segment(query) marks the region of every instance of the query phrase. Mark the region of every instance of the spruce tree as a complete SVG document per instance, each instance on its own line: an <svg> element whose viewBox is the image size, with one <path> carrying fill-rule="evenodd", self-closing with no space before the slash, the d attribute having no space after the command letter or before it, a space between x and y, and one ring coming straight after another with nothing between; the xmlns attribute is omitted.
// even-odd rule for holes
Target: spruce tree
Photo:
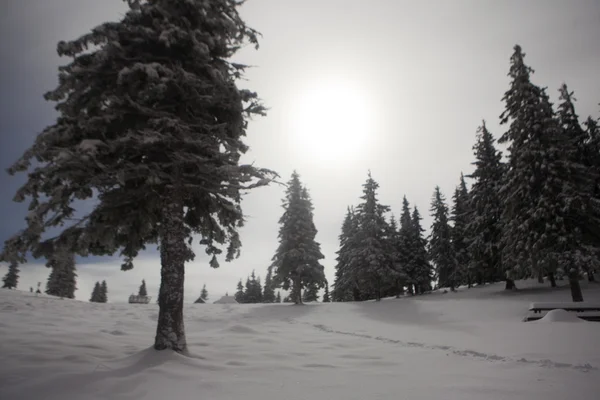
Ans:
<svg viewBox="0 0 600 400"><path fill-rule="evenodd" d="M235 299L239 304L247 302L245 300L245 298L244 287L241 279L240 279L237 285L237 290L235 294Z"/></svg>
<svg viewBox="0 0 600 400"><path fill-rule="evenodd" d="M392 213L389 223L387 223L385 236L388 259L390 264L390 268L396 272L396 274L390 275L387 284L388 290L384 295L389 296L395 295L398 299L404 292L404 285L407 283L408 279L405 269L406 248L403 247L403 241L398 228L394 215Z"/></svg>
<svg viewBox="0 0 600 400"><path fill-rule="evenodd" d="M552 274L559 268L565 269L570 279L573 301L583 301L578 281L580 271L590 263L597 265L598 260L585 244L579 223L580 218L589 217L590 195L585 191L583 168L575 159L577 147L562 130L544 90L533 84L529 78L533 70L524 63L524 54L519 46L515 46L515 51L512 57L509 75L512 80L510 87L503 97L507 109L501 114L501 123L510 125L499 141L509 143L509 169L500 192L504 206L503 218L502 255L504 263L517 265L520 274L537 276L540 281L544 274Z"/></svg>
<svg viewBox="0 0 600 400"><path fill-rule="evenodd" d="M319 297L318 293L319 289L318 285L314 283L309 283L306 287L306 289L303 294L303 301L306 302L317 302Z"/></svg>
<svg viewBox="0 0 600 400"><path fill-rule="evenodd" d="M206 285L204 284L202 289L201 292L200 298L205 302L208 301L208 292L206 288Z"/></svg>
<svg viewBox="0 0 600 400"><path fill-rule="evenodd" d="M451 228L448 222L448 208L445 202L445 199L440 190L439 186L436 186L433 196L430 211L433 218L429 243L429 258L435 265L439 288L449 287L452 291L456 288L457 274L457 264L456 257L451 238Z"/></svg>
<svg viewBox="0 0 600 400"><path fill-rule="evenodd" d="M15 262L11 262L9 265L7 274L3 277L3 288L14 289L17 287L19 275L17 274L19 273L18 264Z"/></svg>
<svg viewBox="0 0 600 400"><path fill-rule="evenodd" d="M97 281L92 292L91 297L89 301L92 302L100 302L101 298L101 291L100 282Z"/></svg>
<svg viewBox="0 0 600 400"><path fill-rule="evenodd" d="M48 279L46 289L47 294L54 296L73 299L76 288L76 279L77 275L75 271L75 258L74 254L68 252L64 249L59 249L48 261L46 266L52 269Z"/></svg>
<svg viewBox="0 0 600 400"><path fill-rule="evenodd" d="M320 249L320 245L315 239L317 232L313 219L313 207L307 189L302 187L298 173L294 171L288 185L283 205L285 211L280 219L279 241L280 243L272 260L273 278L275 282L286 290L291 288L291 296L295 304L302 304L302 289L309 284L313 284L320 288L324 286L325 281L324 268L318 261L324 258Z"/></svg>
<svg viewBox="0 0 600 400"><path fill-rule="evenodd" d="M411 256L410 261L416 287L417 287L420 294L427 292L431 290L431 283L433 279L433 269L431 263L430 265L428 250L427 251L428 243L427 239L423 236L424 230L421 226L421 217L417 207L415 206L413 211L411 220L412 222L412 233Z"/></svg>
<svg viewBox="0 0 600 400"><path fill-rule="evenodd" d="M466 283L470 288L472 283L472 278L468 267L470 260L468 249L469 242L468 235L466 228L471 216L469 195L463 175L461 172L460 182L455 191L453 198L453 205L450 219L453 223L451 234L452 242L457 263L457 273L456 284L462 284Z"/></svg>
<svg viewBox="0 0 600 400"><path fill-rule="evenodd" d="M272 278L272 274L271 270L268 270L263 289L263 293L262 300L265 303L271 303L275 302L275 293L274 286Z"/></svg>
<svg viewBox="0 0 600 400"><path fill-rule="evenodd" d="M331 297L330 295L328 282L326 280L325 285L324 293L323 297L322 302L325 303L331 302Z"/></svg>
<svg viewBox="0 0 600 400"><path fill-rule="evenodd" d="M355 238L355 233L357 229L357 220L354 214L354 210L349 206L343 222L341 232L339 236L340 247L337 253L335 272L334 289L332 295L334 301L351 301L353 298L353 294L356 288L356 283L349 274L350 252L353 245L352 239Z"/></svg>
<svg viewBox="0 0 600 400"><path fill-rule="evenodd" d="M105 280L103 280L101 284L99 302L103 303L107 303L107 292L108 294L107 288L107 284Z"/></svg>
<svg viewBox="0 0 600 400"><path fill-rule="evenodd" d="M200 243L212 257L210 266L217 267L221 246L226 246L225 261L238 257L241 245L238 230L242 223L241 195L248 189L268 184L274 175L270 171L239 163L248 146L243 142L249 115L263 115L265 110L252 91L238 89L236 83L243 75L244 65L228 61L247 41L257 47L257 32L247 27L238 12L239 0L128 0L129 9L120 21L102 24L77 40L58 43L58 54L71 58L71 63L60 68L59 87L44 97L57 103L59 115L55 124L48 127L9 171L28 171L28 181L15 195L18 202L32 196L27 229L7 241L2 260L23 260L28 249L36 256L51 256L55 244L62 243L72 253L104 255L120 251L124 258L122 269L132 269L134 259L147 243L160 243L161 263L160 307L154 346L157 350L170 349L183 353L186 349L183 314L184 264L195 256L190 245L194 237L201 237ZM54 238L42 238L45 228L60 226L73 220L73 201L94 199L92 210L74 224L68 225Z"/></svg>
<svg viewBox="0 0 600 400"><path fill-rule="evenodd" d="M280 290L279 292L278 290L275 301L276 303L280 303L282 302Z"/></svg>
<svg viewBox="0 0 600 400"><path fill-rule="evenodd" d="M252 271L251 276L247 279L246 284L246 289L244 295L244 302L253 304L262 302L262 286L260 282L260 278L256 277L255 271Z"/></svg>
<svg viewBox="0 0 600 400"><path fill-rule="evenodd" d="M469 245L469 258L468 275L478 283L492 282L498 279L506 279L506 290L515 288L514 282L511 278L510 265L505 272L501 262L500 243L502 226L501 221L502 207L499 195L504 169L501 152L497 151L494 144L495 140L483 121L477 132L477 141L473 148L475 157L474 165L476 170L468 177L473 179L469 200L469 205L471 218L466 227Z"/></svg>
<svg viewBox="0 0 600 400"><path fill-rule="evenodd" d="M147 292L145 280L142 280L142 283L139 288L138 295L139 296L147 296Z"/></svg>
<svg viewBox="0 0 600 400"><path fill-rule="evenodd" d="M414 294L418 293L419 285L418 272L418 268L415 261L416 253L416 238L411 215L409 203L405 195L403 198L402 212L400 218L399 236L401 251L400 255L404 273L406 278L406 285L410 294Z"/></svg>

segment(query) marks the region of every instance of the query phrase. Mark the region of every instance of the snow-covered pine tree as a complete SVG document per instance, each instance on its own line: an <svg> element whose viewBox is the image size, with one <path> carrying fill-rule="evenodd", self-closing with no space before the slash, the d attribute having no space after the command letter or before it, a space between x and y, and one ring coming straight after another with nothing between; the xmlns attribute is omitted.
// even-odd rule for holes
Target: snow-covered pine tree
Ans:
<svg viewBox="0 0 600 400"><path fill-rule="evenodd" d="M325 285L324 293L323 297L322 302L325 303L331 302L331 297L330 295L328 282L326 280Z"/></svg>
<svg viewBox="0 0 600 400"><path fill-rule="evenodd" d="M406 279L405 283L408 289L409 294L413 294L418 293L419 286L417 276L418 272L415 260L416 247L415 236L415 231L413 226L413 222L411 218L410 205L405 195L403 198L402 212L400 218L399 236L401 252L401 261Z"/></svg>
<svg viewBox="0 0 600 400"><path fill-rule="evenodd" d="M274 303L275 301L275 293L273 281L272 276L272 271L269 269L266 276L265 282L263 288L263 294L262 299L263 303Z"/></svg>
<svg viewBox="0 0 600 400"><path fill-rule="evenodd" d="M200 298L205 302L209 301L208 300L208 292L206 288L206 284L204 284L202 288Z"/></svg>
<svg viewBox="0 0 600 400"><path fill-rule="evenodd" d="M27 229L7 241L1 259L21 261L29 249L36 256L50 256L56 243L60 243L73 253L103 255L119 252L124 258L122 269L132 269L134 259L147 243L160 243L161 263L160 307L154 346L157 350L170 349L184 353L186 349L183 313L184 264L195 256L188 242L199 235L214 268L218 265L216 256L222 253L221 245L228 246L224 257L228 262L239 255L240 239L237 231L243 221L240 195L248 189L268 184L275 174L267 170L240 164L240 157L249 148L243 143L249 115L263 115L265 110L252 91L238 89L236 82L243 74L245 65L228 61L247 41L257 46L258 33L247 26L238 14L239 0L128 0L129 9L120 21L104 23L78 39L58 43L58 54L72 59L70 64L60 67L59 87L45 95L46 99L56 102L59 115L55 124L47 128L11 169L10 173L29 170L27 183L16 193L17 202L32 196ZM93 209L49 240L41 237L46 228L62 226L72 221L74 200L95 199Z"/></svg>
<svg viewBox="0 0 600 400"><path fill-rule="evenodd" d="M415 285L418 289L418 293L422 294L431 290L431 283L433 279L433 268L429 261L429 257L427 249L428 245L428 241L423 235L425 231L421 225L421 217L417 206L415 206L412 215L412 236L411 255L410 262L413 273Z"/></svg>
<svg viewBox="0 0 600 400"><path fill-rule="evenodd" d="M456 284L467 284L470 288L472 283L472 278L468 267L470 260L468 249L469 241L466 227L471 217L470 202L468 190L465 182L464 175L461 173L459 185L456 188L453 197L453 204L450 218L453 223L451 232L453 245L457 263L457 273Z"/></svg>
<svg viewBox="0 0 600 400"><path fill-rule="evenodd" d="M99 302L103 303L107 303L107 295L108 291L107 288L107 284L105 280L103 280L100 287L101 290L100 291Z"/></svg>
<svg viewBox="0 0 600 400"><path fill-rule="evenodd" d="M457 279L457 261L451 238L451 228L448 222L448 208L445 202L445 198L441 192L439 186L436 186L432 199L431 207L430 211L433 218L429 243L429 258L435 266L438 283L439 288L449 287L451 290L455 290Z"/></svg>
<svg viewBox="0 0 600 400"><path fill-rule="evenodd" d="M75 271L75 258L74 254L68 252L64 249L60 248L57 252L53 254L46 264L47 267L51 268L51 272L48 279L46 289L47 294L54 296L73 299L76 288L76 279L77 275Z"/></svg>
<svg viewBox="0 0 600 400"><path fill-rule="evenodd" d="M318 261L324 258L320 248L320 244L315 240L317 232L313 219L313 207L307 189L302 187L298 173L294 171L288 184L285 198L283 202L284 213L280 219L279 245L272 260L273 280L285 290L291 289L291 298L295 304L302 304L302 289L309 284L315 284L319 288L323 288L325 281L324 268Z"/></svg>
<svg viewBox="0 0 600 400"><path fill-rule="evenodd" d="M260 278L256 277L255 271L252 271L251 276L247 278L246 285L246 289L244 295L244 302L253 304L262 302L262 286L260 282Z"/></svg>
<svg viewBox="0 0 600 400"><path fill-rule="evenodd" d="M396 273L394 276L390 276L390 280L387 282L388 290L385 294L385 296L396 296L398 299L404 292L404 287L408 279L405 270L405 254L406 250L403 246L403 242L394 216L392 213L390 220L387 224L385 239L387 248L386 252L389 258L390 266Z"/></svg>
<svg viewBox="0 0 600 400"><path fill-rule="evenodd" d="M502 157L501 151L497 151L494 144L495 140L487 128L484 120L477 130L477 141L473 148L475 157L473 164L475 168L474 172L468 177L473 179L470 195L470 203L471 217L465 228L468 236L470 261L468 271L469 275L480 285L486 282L493 282L499 279L506 279L506 289L513 289L515 286L510 274L511 266L507 264L504 272L500 257L501 221L502 207L499 196L500 187L503 177L504 167L501 161Z"/></svg>
<svg viewBox="0 0 600 400"><path fill-rule="evenodd" d="M395 280L399 274L393 267L387 246L386 235L389 230L385 215L389 210L388 206L379 204L377 197L377 191L379 184L374 180L369 172L368 177L363 187L362 203L356 207L356 216L358 223L358 228L351 240L352 245L349 251L349 275L359 284L360 290L366 297L379 301L384 293Z"/></svg>
<svg viewBox="0 0 600 400"><path fill-rule="evenodd" d="M356 284L353 278L349 274L350 251L352 247L352 239L354 238L357 227L357 221L352 207L348 207L346 215L344 219L339 237L340 246L337 252L335 271L334 289L332 292L333 301L341 302L342 301L351 301L356 288ZM353 300L359 300L357 297Z"/></svg>
<svg viewBox="0 0 600 400"><path fill-rule="evenodd" d="M280 291L277 291L277 293L275 301L277 303L281 303L282 301L281 295Z"/></svg>
<svg viewBox="0 0 600 400"><path fill-rule="evenodd" d="M145 280L142 280L142 283L139 288L138 292L138 296L147 296L147 292Z"/></svg>
<svg viewBox="0 0 600 400"><path fill-rule="evenodd" d="M237 285L237 290L235 294L235 299L239 304L247 302L245 300L244 286L242 282L242 279L240 279Z"/></svg>
<svg viewBox="0 0 600 400"><path fill-rule="evenodd" d="M91 295L90 302L100 302L101 296L101 289L100 282L97 281L95 284Z"/></svg>
<svg viewBox="0 0 600 400"><path fill-rule="evenodd" d="M303 294L303 301L306 302L317 302L319 298L318 292L319 288L317 284L311 282L311 283L307 284L305 290Z"/></svg>
<svg viewBox="0 0 600 400"><path fill-rule="evenodd" d="M18 283L19 273L18 264L15 262L11 262L8 267L8 271L2 280L3 280L3 288L14 289L16 288Z"/></svg>
<svg viewBox="0 0 600 400"><path fill-rule="evenodd" d="M534 71L524 63L524 54L518 44L511 58L509 75L512 80L510 87L503 97L507 107L501 116L501 123L510 125L499 141L509 143L509 168L500 193L504 205L503 220L502 251L503 263L517 265L521 274L541 277L546 273L552 273L563 267L569 275L573 301L583 301L579 282L579 272L590 264L597 265L598 260L585 244L578 220L589 216L588 211L590 200L580 181L583 177L581 166L573 155L578 149L564 134L544 90L530 82L530 74Z"/></svg>

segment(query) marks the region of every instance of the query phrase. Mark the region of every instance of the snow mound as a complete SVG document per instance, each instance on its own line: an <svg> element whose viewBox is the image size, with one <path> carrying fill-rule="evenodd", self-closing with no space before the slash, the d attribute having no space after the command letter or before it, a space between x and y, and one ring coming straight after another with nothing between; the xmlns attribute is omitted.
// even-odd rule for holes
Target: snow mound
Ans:
<svg viewBox="0 0 600 400"><path fill-rule="evenodd" d="M566 311L562 309L556 309L550 311L542 318L538 321L549 322L568 322L583 323L587 321L585 321L577 317L575 313Z"/></svg>

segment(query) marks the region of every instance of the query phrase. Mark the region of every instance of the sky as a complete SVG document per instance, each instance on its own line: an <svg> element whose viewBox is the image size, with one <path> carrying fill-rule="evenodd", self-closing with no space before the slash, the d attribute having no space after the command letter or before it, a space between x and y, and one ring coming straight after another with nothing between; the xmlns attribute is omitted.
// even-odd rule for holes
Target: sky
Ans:
<svg viewBox="0 0 600 400"><path fill-rule="evenodd" d="M596 0L463 0L433 1L375 0L249 0L239 10L246 23L262 33L259 51L247 45L233 59L252 66L238 86L256 91L269 109L267 117L253 118L246 135L250 150L242 161L276 170L286 182L295 168L310 191L315 208L314 215L328 279L333 282L338 237L347 206L357 204L369 170L380 185L379 199L399 217L403 196L420 209L426 229L430 226L429 203L436 184L450 201L461 174L471 173L476 130L484 118L491 132L498 138L507 127L499 125L503 94L508 88L509 59L516 43L526 52L526 63L534 68L533 82L547 88L552 100L557 101L559 86L565 81L575 93L579 117L600 116L600 3ZM52 104L43 100L43 94L57 85L57 67L69 61L56 56L56 42L76 38L102 22L120 20L127 7L122 0L1 0L0 11L0 166L7 169L33 142L36 135L57 118ZM186 265L185 302L193 302L206 283L211 301L234 291L237 281L255 271L263 277L276 249L283 187L276 185L255 190L242 200L247 222L241 233L243 246L241 258L211 270L202 248L195 246L196 259ZM132 271L121 272L119 257L78 259L77 299L88 300L95 281L107 280L110 302L124 302L145 278L150 295L156 296L160 278L160 261L154 248L139 256ZM13 177L2 171L0 175L0 243L23 227L27 204L12 202L15 191L24 183L24 173ZM41 281L43 290L49 271L42 260L31 260L21 267L19 289L25 290ZM6 274L6 265L1 265L0 275Z"/></svg>

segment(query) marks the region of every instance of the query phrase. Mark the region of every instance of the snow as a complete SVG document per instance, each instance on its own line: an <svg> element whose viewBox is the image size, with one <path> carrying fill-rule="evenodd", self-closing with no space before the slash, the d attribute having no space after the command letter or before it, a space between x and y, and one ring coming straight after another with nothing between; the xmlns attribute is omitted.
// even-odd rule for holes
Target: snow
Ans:
<svg viewBox="0 0 600 400"><path fill-rule="evenodd" d="M576 313L571 312L560 309L556 309L550 311L541 319L537 322L568 322L581 323L585 323L586 321L581 319L577 317Z"/></svg>
<svg viewBox="0 0 600 400"><path fill-rule="evenodd" d="M207 304L201 307L185 306L185 320L190 358L167 351L157 352L150 348L154 338L158 311L157 305L88 303L11 290L0 290L0 399L112 399L262 399L408 399L535 399L596 398L600 390L600 323L555 323L521 322L530 302L568 301L568 288L552 289L532 283L517 282L518 291L504 292L500 284L416 297L359 303L314 303L303 306L283 304ZM600 285L582 283L586 301L600 301Z"/></svg>

